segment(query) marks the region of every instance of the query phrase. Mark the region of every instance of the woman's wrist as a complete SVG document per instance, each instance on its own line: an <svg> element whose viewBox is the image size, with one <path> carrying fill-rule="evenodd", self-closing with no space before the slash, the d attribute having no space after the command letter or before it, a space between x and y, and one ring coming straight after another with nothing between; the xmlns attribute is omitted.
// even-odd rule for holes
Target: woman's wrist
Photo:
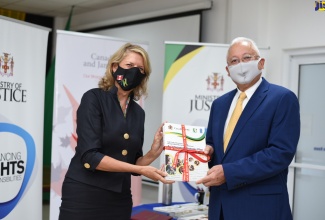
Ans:
<svg viewBox="0 0 325 220"><path fill-rule="evenodd" d="M152 149L150 149L147 153L147 157L148 159L153 161L154 160L157 158Z"/></svg>

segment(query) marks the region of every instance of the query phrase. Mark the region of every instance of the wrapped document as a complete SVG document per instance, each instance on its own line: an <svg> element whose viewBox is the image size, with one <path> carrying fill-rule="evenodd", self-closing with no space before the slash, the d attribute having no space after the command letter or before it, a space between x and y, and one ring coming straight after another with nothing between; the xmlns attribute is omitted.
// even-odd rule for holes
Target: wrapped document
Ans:
<svg viewBox="0 0 325 220"><path fill-rule="evenodd" d="M206 176L208 169L208 163L209 157L203 153L206 145L205 138L206 131L204 127L169 123L165 123L163 127L163 140L164 144L165 166L165 171L169 174L166 177L167 180L182 181L186 182L198 180Z"/></svg>

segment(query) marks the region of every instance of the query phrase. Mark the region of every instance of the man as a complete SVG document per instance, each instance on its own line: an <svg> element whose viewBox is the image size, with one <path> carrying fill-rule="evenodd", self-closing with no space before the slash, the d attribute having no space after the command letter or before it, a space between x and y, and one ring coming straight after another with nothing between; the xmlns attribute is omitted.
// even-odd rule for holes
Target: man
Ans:
<svg viewBox="0 0 325 220"><path fill-rule="evenodd" d="M295 154L300 133L300 117L298 100L294 93L287 89L267 82L262 76L262 71L266 59L260 57L259 51L256 45L252 40L245 38L235 38L228 49L226 71L238 88L215 100L212 105L209 120L206 138L207 145L205 150L212 158L209 163L210 169L205 177L196 182L210 187L209 219L242 220L291 220L292 216L288 198L287 181L288 167ZM237 122L232 117L233 112L239 118Z"/></svg>

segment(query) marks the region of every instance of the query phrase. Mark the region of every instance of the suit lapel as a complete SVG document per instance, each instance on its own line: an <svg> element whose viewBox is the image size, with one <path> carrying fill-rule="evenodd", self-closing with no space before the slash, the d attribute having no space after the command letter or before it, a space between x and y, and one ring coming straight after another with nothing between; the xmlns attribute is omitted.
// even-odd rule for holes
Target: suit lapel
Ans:
<svg viewBox="0 0 325 220"><path fill-rule="evenodd" d="M260 105L266 96L269 87L269 83L263 78L262 82L253 95L247 104L240 117L237 123L230 140L227 149L225 153L227 153L232 146L237 137L240 133L247 121L257 109Z"/></svg>

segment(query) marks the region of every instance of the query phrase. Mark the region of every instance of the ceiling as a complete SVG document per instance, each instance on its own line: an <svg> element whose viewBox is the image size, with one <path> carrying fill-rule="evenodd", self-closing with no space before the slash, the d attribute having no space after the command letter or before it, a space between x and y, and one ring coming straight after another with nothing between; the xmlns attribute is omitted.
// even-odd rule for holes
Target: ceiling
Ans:
<svg viewBox="0 0 325 220"><path fill-rule="evenodd" d="M46 16L57 17L68 17L72 6L74 6L73 10L73 14L75 15L96 10L101 9L132 2L137 1L142 1L140 0L0 0L0 8L8 9L16 11L24 12L34 14Z"/></svg>

